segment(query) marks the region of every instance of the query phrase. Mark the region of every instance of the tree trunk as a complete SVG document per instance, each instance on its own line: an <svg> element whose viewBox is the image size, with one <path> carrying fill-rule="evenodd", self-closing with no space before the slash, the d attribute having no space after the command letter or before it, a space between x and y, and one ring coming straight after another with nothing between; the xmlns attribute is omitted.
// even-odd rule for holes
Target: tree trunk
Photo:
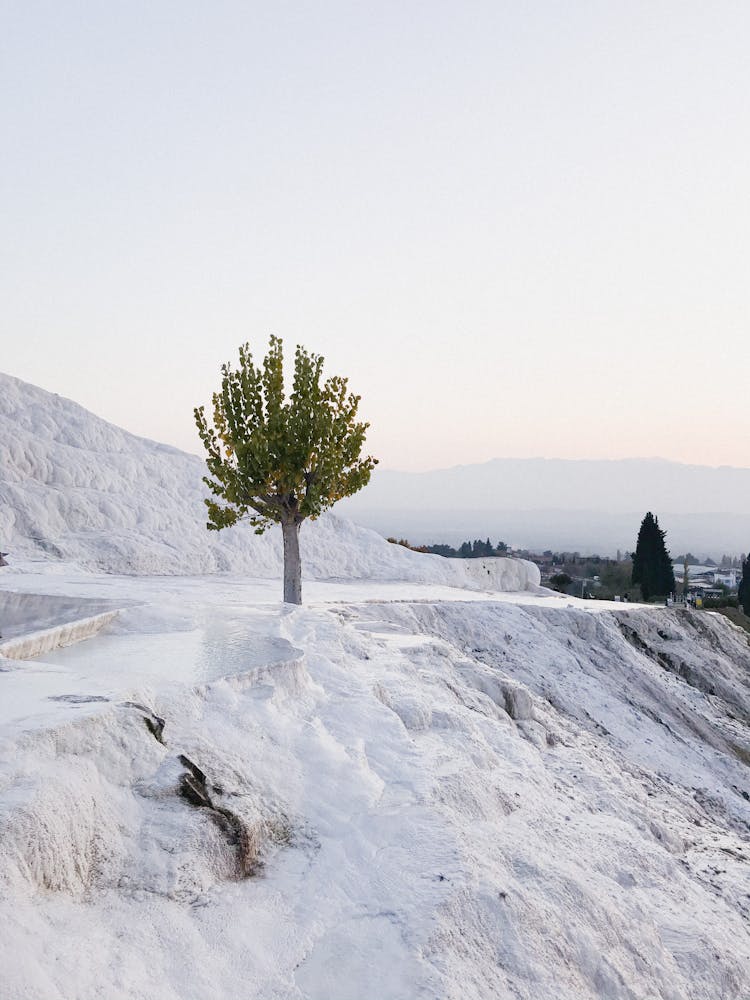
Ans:
<svg viewBox="0 0 750 1000"><path fill-rule="evenodd" d="M282 527L284 551L284 602L298 605L302 604L301 583L301 564L299 546L299 537L300 523L293 520L282 522Z"/></svg>

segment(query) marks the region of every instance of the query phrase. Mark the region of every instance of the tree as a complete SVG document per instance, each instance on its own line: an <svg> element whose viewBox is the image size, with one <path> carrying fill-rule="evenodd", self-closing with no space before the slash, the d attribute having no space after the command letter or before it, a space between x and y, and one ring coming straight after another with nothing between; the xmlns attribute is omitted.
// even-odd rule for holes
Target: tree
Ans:
<svg viewBox="0 0 750 1000"><path fill-rule="evenodd" d="M203 479L215 499L206 499L209 530L220 530L246 519L260 535L275 522L281 524L284 550L284 602L301 604L301 566L299 550L299 529L305 517L315 518L339 500L366 486L377 459L361 456L368 424L356 420L360 397L348 392L348 380L336 375L321 382L324 358L296 346L292 394L287 397L284 386L282 339L272 336L263 364L254 364L248 343L239 348L239 368L222 365L221 390L213 394L213 425L207 420L204 406L194 409L196 425L207 454L206 462L210 475Z"/></svg>
<svg viewBox="0 0 750 1000"><path fill-rule="evenodd" d="M635 552L633 556L632 582L640 585L644 600L649 601L651 597L673 593L675 589L675 580L672 562L664 541L666 532L659 528L658 519L649 511L641 523Z"/></svg>
<svg viewBox="0 0 750 1000"><path fill-rule="evenodd" d="M742 577L738 589L738 604L742 607L743 611L746 615L750 616L750 557L743 558L742 565Z"/></svg>
<svg viewBox="0 0 750 1000"><path fill-rule="evenodd" d="M475 539L472 544L472 550L471 554L472 558L480 558L490 556L493 554L493 549L489 537L486 542L479 539Z"/></svg>
<svg viewBox="0 0 750 1000"><path fill-rule="evenodd" d="M609 563L602 567L599 577L599 587L596 596L611 599L617 596L623 596L627 595L630 600L639 601L641 596L638 586L632 584L632 565L629 559Z"/></svg>

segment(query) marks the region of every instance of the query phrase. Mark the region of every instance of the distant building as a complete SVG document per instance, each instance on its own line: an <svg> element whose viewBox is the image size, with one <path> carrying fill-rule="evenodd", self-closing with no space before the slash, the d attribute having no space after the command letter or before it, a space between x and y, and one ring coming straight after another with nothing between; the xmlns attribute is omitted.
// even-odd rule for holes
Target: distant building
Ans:
<svg viewBox="0 0 750 1000"><path fill-rule="evenodd" d="M689 575L689 588L691 592L700 585L704 588L714 585L723 585L732 590L737 588L741 574L741 570L733 569L720 569L707 565L690 565L688 569ZM675 579L680 584L684 579L684 567L679 564L674 564Z"/></svg>

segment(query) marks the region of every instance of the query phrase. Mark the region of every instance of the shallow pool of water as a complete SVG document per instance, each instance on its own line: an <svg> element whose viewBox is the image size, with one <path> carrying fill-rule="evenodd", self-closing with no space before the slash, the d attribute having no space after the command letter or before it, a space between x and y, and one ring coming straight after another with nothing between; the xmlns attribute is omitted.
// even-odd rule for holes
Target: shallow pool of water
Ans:
<svg viewBox="0 0 750 1000"><path fill-rule="evenodd" d="M70 597L17 593L0 591L0 636L4 639L16 638L97 615L121 606L121 602Z"/></svg>
<svg viewBox="0 0 750 1000"><path fill-rule="evenodd" d="M57 649L38 658L46 664L68 668L80 678L87 677L121 688L146 683L157 688L166 682L206 683L222 677L247 673L256 668L293 659L298 653L288 640L274 635L274 615L225 613L214 607L192 618L191 626L172 630L138 630L138 609L128 612L98 635L74 646Z"/></svg>

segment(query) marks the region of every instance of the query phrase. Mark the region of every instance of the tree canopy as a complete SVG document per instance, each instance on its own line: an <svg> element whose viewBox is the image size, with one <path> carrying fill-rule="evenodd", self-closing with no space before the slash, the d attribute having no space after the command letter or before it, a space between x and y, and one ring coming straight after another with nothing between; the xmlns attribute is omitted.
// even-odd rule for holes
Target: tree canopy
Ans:
<svg viewBox="0 0 750 1000"><path fill-rule="evenodd" d="M742 577L738 589L738 603L742 608L746 615L750 615L750 556L742 560Z"/></svg>
<svg viewBox="0 0 750 1000"><path fill-rule="evenodd" d="M239 367L223 364L220 390L213 394L213 424L207 419L203 405L194 410L196 425L207 455L208 476L203 479L214 497L206 499L209 529L219 530L246 519L260 535L274 523L282 524L285 561L285 601L301 602L298 538L299 526L306 517L315 518L341 498L355 493L367 483L377 460L361 454L369 423L356 421L360 397L349 392L347 379L336 375L322 381L324 358L296 346L292 392L288 397L284 389L283 340L272 336L263 363L255 364L248 343L239 348Z"/></svg>
<svg viewBox="0 0 750 1000"><path fill-rule="evenodd" d="M664 540L667 533L659 527L658 519L649 511L641 523L635 552L633 556L632 582L640 585L643 598L647 601L656 596L668 595L675 591L675 580L672 562Z"/></svg>

